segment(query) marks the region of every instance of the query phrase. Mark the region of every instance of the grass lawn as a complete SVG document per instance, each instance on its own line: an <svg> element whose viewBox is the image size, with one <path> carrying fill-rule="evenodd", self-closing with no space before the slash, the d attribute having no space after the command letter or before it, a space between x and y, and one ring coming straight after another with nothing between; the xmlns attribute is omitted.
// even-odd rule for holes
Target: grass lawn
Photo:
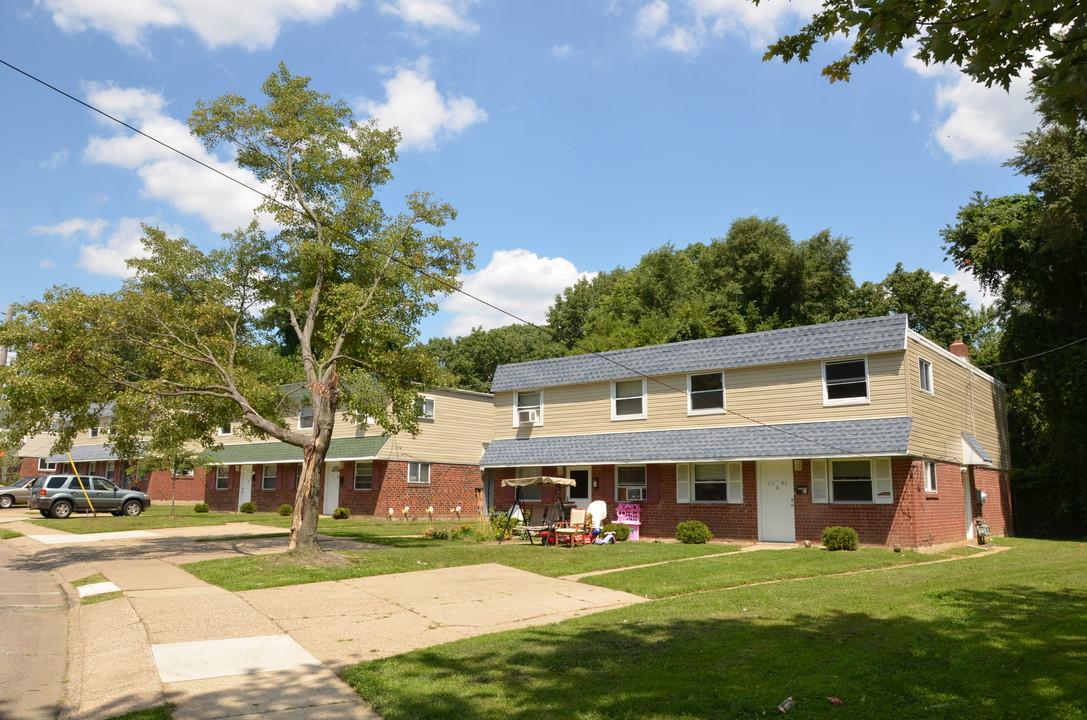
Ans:
<svg viewBox="0 0 1087 720"><path fill-rule="evenodd" d="M459 718L535 720L548 714L579 720L687 720L777 717L777 705L790 696L797 704L788 714L798 718L875 719L930 718L1083 720L1087 714L1087 543L1000 539L1013 549L953 562L723 589L731 572L740 580L791 573L782 564L805 563L796 573L839 572L841 562L872 564L871 553L760 552L719 559L705 559L599 577L662 599L552 625L474 638L348 668L343 675L385 720ZM655 577L681 596L651 589ZM827 697L841 698L843 705L833 705Z"/></svg>

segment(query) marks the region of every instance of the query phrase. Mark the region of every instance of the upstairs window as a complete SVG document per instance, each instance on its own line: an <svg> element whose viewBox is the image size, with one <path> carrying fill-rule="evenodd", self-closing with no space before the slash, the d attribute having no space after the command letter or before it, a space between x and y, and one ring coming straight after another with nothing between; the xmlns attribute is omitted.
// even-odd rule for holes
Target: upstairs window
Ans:
<svg viewBox="0 0 1087 720"><path fill-rule="evenodd" d="M298 417L298 429L312 429L314 425L314 416L312 407L304 407L300 409Z"/></svg>
<svg viewBox="0 0 1087 720"><path fill-rule="evenodd" d="M931 362L924 358L918 358L919 379L920 389L923 391L931 394L934 393L933 384L933 370Z"/></svg>
<svg viewBox="0 0 1087 720"><path fill-rule="evenodd" d="M220 426L217 433L221 436L227 436L232 435L232 424L228 423L227 424Z"/></svg>
<svg viewBox="0 0 1087 720"><path fill-rule="evenodd" d="M89 433L89 438L95 438L99 437L100 433L100 427L91 427Z"/></svg>
<svg viewBox="0 0 1087 720"><path fill-rule="evenodd" d="M532 391L520 391L516 393L516 402L514 412L514 425L542 425L542 392L538 390Z"/></svg>
<svg viewBox="0 0 1087 720"><path fill-rule="evenodd" d="M435 416L435 402L433 398L421 397L417 401L417 414L419 419L434 420Z"/></svg>
<svg viewBox="0 0 1087 720"><path fill-rule="evenodd" d="M688 414L706 414L723 412L725 405L723 372L693 374L688 376Z"/></svg>
<svg viewBox="0 0 1087 720"><path fill-rule="evenodd" d="M642 419L646 417L645 401L646 385L644 378L635 380L619 381L613 383L613 393L612 420Z"/></svg>
<svg viewBox="0 0 1087 720"><path fill-rule="evenodd" d="M824 400L827 405L863 403L869 401L866 359L839 361L829 361L824 363Z"/></svg>

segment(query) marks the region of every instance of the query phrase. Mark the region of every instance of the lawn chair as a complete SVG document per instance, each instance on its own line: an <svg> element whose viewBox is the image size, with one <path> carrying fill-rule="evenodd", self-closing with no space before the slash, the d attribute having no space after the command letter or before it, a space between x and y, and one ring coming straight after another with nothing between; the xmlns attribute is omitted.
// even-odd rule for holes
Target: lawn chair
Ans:
<svg viewBox="0 0 1087 720"><path fill-rule="evenodd" d="M587 508L587 512L591 519L591 527L594 535L600 534L605 520L607 516L607 504L602 500L597 500L590 503Z"/></svg>
<svg viewBox="0 0 1087 720"><path fill-rule="evenodd" d="M556 546L567 542L572 549L575 545L585 544L587 540L591 542L592 535L591 530L591 518L585 509L573 508L570 512L570 520L556 525L553 531Z"/></svg>

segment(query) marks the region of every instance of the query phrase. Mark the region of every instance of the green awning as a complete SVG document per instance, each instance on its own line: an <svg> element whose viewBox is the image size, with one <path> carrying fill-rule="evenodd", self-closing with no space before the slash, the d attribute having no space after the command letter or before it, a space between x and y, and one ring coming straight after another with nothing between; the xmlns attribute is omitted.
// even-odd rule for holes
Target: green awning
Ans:
<svg viewBox="0 0 1087 720"><path fill-rule="evenodd" d="M302 462L303 457L301 448L281 442L269 442L267 443L250 443L225 446L220 450L209 453L215 459L209 464L218 465L268 464ZM382 436L360 438L340 438L331 440L326 460L359 460L375 458L389 438Z"/></svg>

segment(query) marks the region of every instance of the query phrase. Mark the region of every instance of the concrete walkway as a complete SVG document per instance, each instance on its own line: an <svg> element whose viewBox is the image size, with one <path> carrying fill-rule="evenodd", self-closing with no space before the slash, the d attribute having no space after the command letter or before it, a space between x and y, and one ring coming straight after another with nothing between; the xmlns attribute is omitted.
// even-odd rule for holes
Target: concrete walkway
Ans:
<svg viewBox="0 0 1087 720"><path fill-rule="evenodd" d="M202 528L100 534L92 539L13 521L2 526L28 536L5 541L31 563L51 568L70 598L68 687L60 715L61 720L102 720L133 710L174 702L174 720L210 720L216 718L283 720L379 719L337 673L350 665L472 636L547 623L644 601L633 595L563 579L549 578L496 564L451 568L233 593L203 582L177 567L193 560L284 551L287 538L251 538L212 543L192 542L197 537L231 537L269 533L268 527L240 523ZM366 549L366 544L324 537L325 549ZM72 584L101 572L104 583L78 588ZM83 605L82 594L114 593L103 601Z"/></svg>

